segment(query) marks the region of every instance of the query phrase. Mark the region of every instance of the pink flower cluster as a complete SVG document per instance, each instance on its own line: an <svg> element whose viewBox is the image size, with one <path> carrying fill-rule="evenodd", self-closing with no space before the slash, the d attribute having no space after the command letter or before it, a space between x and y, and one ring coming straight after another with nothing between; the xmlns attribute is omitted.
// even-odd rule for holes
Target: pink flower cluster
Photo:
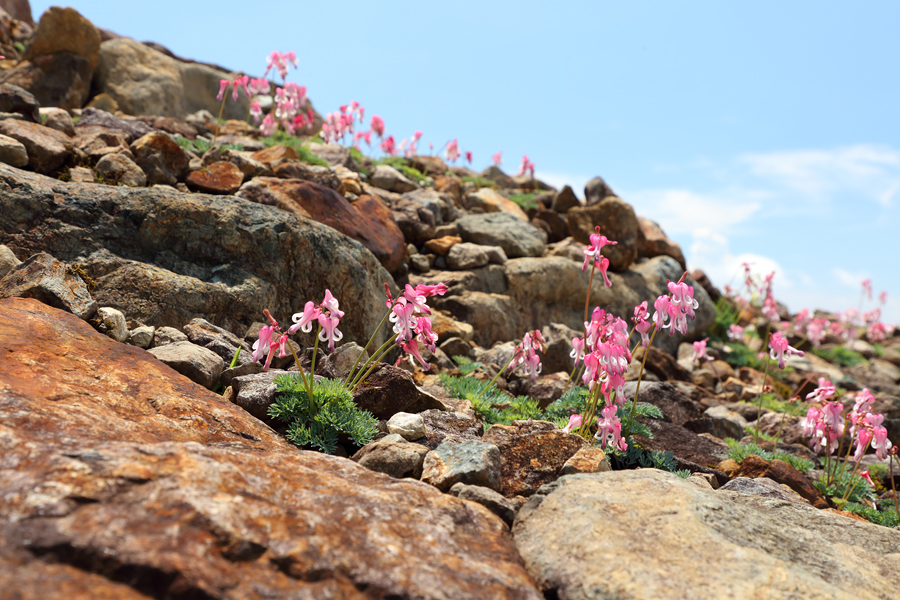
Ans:
<svg viewBox="0 0 900 600"><path fill-rule="evenodd" d="M603 395L608 406L613 403L612 392L616 391L615 402L623 405L625 401L623 387L625 382L624 375L633 359L628 346L628 327L626 322L597 307L592 314L592 320L585 324L586 338L582 341L573 340L573 347L580 348L584 351L583 361L585 366L585 372L582 378L583 382L591 391L598 382L601 386L600 390Z"/></svg>
<svg viewBox="0 0 900 600"><path fill-rule="evenodd" d="M275 93L275 110L264 117L259 130L266 136L270 136L274 134L280 124L285 131L291 135L295 135L302 128L311 129L314 123L315 116L310 104L306 95L306 88L288 81L282 88L278 88ZM251 113L258 122L261 111L251 104ZM301 112L305 109L305 113Z"/></svg>
<svg viewBox="0 0 900 600"><path fill-rule="evenodd" d="M708 337L701 340L693 342L693 349L692 362L703 361L714 361L713 357L708 354L707 347Z"/></svg>
<svg viewBox="0 0 900 600"><path fill-rule="evenodd" d="M358 101L352 100L349 105L341 105L338 111L329 113L325 116L324 121L320 135L326 143L333 141L339 141L343 142L344 137L348 134L353 136L354 143L360 139L367 139L367 143L370 143L371 137L371 126L368 137L363 133L356 134L354 124L357 120L363 124L365 109Z"/></svg>
<svg viewBox="0 0 900 600"><path fill-rule="evenodd" d="M531 177L534 178L534 174L535 166L533 162L529 158L527 155L523 155L523 156L518 175L522 176L529 172Z"/></svg>
<svg viewBox="0 0 900 600"><path fill-rule="evenodd" d="M791 346L780 330L770 334L769 349L770 347L770 358L778 361L779 368L785 369L785 355L789 356L795 354L802 357L805 353Z"/></svg>
<svg viewBox="0 0 900 600"><path fill-rule="evenodd" d="M524 372L531 377L532 381L536 381L536 377L541 372L542 364L535 351L546 352L546 343L539 330L533 330L532 332L528 332L523 336L521 344L517 345L511 364L516 368L523 365Z"/></svg>
<svg viewBox="0 0 900 600"><path fill-rule="evenodd" d="M298 60L295 52L291 51L286 53L282 53L277 51L272 51L267 59L267 67L262 77L266 77L271 69L275 68L279 73L282 79L285 81L288 73L288 64L292 65L296 69L298 66Z"/></svg>
<svg viewBox="0 0 900 600"><path fill-rule="evenodd" d="M670 295L660 295L654 303L655 312L653 317L653 321L658 330L669 328L672 336L677 331L683 335L687 334L687 319L695 320L695 309L699 307L698 301L694 299L694 291L692 287L682 281L677 283L669 281L667 285Z"/></svg>
<svg viewBox="0 0 900 600"><path fill-rule="evenodd" d="M279 324L271 315L268 310L264 310L264 314L270 320L270 325L265 326L260 330L258 340L253 344L252 360L259 361L264 355L266 359L263 369L268 369L276 349L278 350L278 357L283 359L286 355L286 345L288 341L288 336L301 330L307 333L311 331L313 322L320 324L319 340L329 342L329 350L333 352L335 341L340 341L343 335L337 328L345 313L339 310L339 302L327 288L321 305L317 305L311 301L307 302L303 313L297 313L292 316L294 323L286 332L282 332Z"/></svg>
<svg viewBox="0 0 900 600"><path fill-rule="evenodd" d="M594 260L594 266L599 269L603 278L605 287L610 288L612 284L608 277L607 272L609 265L609 260L601 254L602 248L607 245L615 245L619 242L612 241L600 234L600 226L595 226L595 233L589 236L590 243L583 252L585 255L582 271L585 271L590 261Z"/></svg>
<svg viewBox="0 0 900 600"><path fill-rule="evenodd" d="M885 460L893 446L887 436L887 430L882 424L884 420L884 415L872 412L875 398L868 389L864 389L856 395L854 406L847 419L843 415L843 405L839 402L825 402L835 395L835 386L825 378L820 378L816 389L807 396L807 400L816 403L822 403L822 407L814 405L810 407L803 423L803 434L810 438L811 447L817 452L823 451L830 456L838 447L844 433L846 421L850 420L850 436L854 447L853 461L859 462L870 446L875 449L877 458Z"/></svg>
<svg viewBox="0 0 900 600"><path fill-rule="evenodd" d="M448 289L445 284L441 283L436 285L419 285L414 288L408 283L405 287L404 293L395 300L391 298L390 292L386 283L387 297L386 305L392 310L389 317L390 322L394 323L395 342L408 356L411 364L415 364L413 359L418 360L424 370L428 370L430 366L420 354L419 341L432 352L436 351L437 334L432 331L431 310L426 303L427 298L434 295L443 295Z"/></svg>

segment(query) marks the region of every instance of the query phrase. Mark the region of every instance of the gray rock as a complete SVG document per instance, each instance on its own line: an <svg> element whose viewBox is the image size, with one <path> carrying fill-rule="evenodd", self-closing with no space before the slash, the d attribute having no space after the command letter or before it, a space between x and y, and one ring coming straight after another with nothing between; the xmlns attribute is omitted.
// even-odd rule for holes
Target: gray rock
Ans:
<svg viewBox="0 0 900 600"><path fill-rule="evenodd" d="M573 207L567 212L566 217L571 235L579 242L585 244L589 244L589 236L595 233L595 228L600 226L600 233L618 244L605 246L602 251L603 256L609 259L611 271L624 271L637 259L640 228L637 217L631 205L616 197L608 197L596 204L583 207Z"/></svg>
<svg viewBox="0 0 900 600"><path fill-rule="evenodd" d="M153 347L160 347L170 344L188 341L188 337L184 333L173 327L163 326L165 327L160 327L155 330L153 340Z"/></svg>
<svg viewBox="0 0 900 600"><path fill-rule="evenodd" d="M791 502L698 487L669 473L651 469L565 476L545 487L519 510L512 531L517 546L539 589L549 596L572 599L605 598L653 599L689 597L696 600L727 598L816 599L889 598L900 583L900 535L890 529L850 519Z"/></svg>
<svg viewBox="0 0 900 600"><path fill-rule="evenodd" d="M75 127L72 119L67 110L55 107L40 108L41 115L46 117L43 124L47 127L54 129L63 133L70 137L75 136Z"/></svg>
<svg viewBox="0 0 900 600"><path fill-rule="evenodd" d="M155 330L155 328L151 326L140 326L130 331L129 343L136 346L144 349L148 349L153 341Z"/></svg>
<svg viewBox="0 0 900 600"><path fill-rule="evenodd" d="M448 267L452 270L467 270L477 268L486 265L490 262L488 255L484 250L485 246L469 243L457 243L451 247L446 256Z"/></svg>
<svg viewBox="0 0 900 600"><path fill-rule="evenodd" d="M228 330L221 327L217 326L202 318L194 318L188 324L184 326L184 331L188 338L191 342L203 346L207 346L214 342L220 342L231 347L231 355L233 355L237 347L241 347L243 351L248 353L252 351L251 346L243 340ZM231 361L231 356L227 359Z"/></svg>
<svg viewBox="0 0 900 600"><path fill-rule="evenodd" d="M467 215L457 220L457 227L460 237L466 242L489 246L500 246L509 258L536 256L541 256L545 248L547 239L544 232L514 216L505 212Z"/></svg>
<svg viewBox="0 0 900 600"><path fill-rule="evenodd" d="M355 342L351 342L342 344L336 348L334 352L328 356L328 361L335 373L340 377L344 377L348 375L351 368L357 363L357 370L364 364L369 357L368 352L363 353L363 348Z"/></svg>
<svg viewBox="0 0 900 600"><path fill-rule="evenodd" d="M402 412L397 412L387 422L387 428L390 433L400 435L405 439L409 441L414 441L426 436L426 432L424 419L421 415Z"/></svg>
<svg viewBox="0 0 900 600"><path fill-rule="evenodd" d="M308 148L311 153L324 160L331 166L342 166L346 168L355 170L357 168L354 161L351 156L349 148L336 143L331 143L327 144L309 144Z"/></svg>
<svg viewBox="0 0 900 600"><path fill-rule="evenodd" d="M29 170L44 174L53 173L62 166L71 153L72 143L65 134L36 123L12 119L0 120L0 134L14 139L24 146L27 153Z"/></svg>
<svg viewBox="0 0 900 600"><path fill-rule="evenodd" d="M151 127L145 123L136 119L118 117L106 111L95 108L89 107L83 110L76 129L95 127L100 127L107 130L115 130L125 135L126 142L129 143L153 131Z"/></svg>
<svg viewBox="0 0 900 600"><path fill-rule="evenodd" d="M442 224L449 224L454 222L459 216L459 212L456 207L451 196L448 194L438 192L431 188L419 188L413 191L405 193L401 196L401 201L407 202L411 202L425 209L434 216L436 226L435 231L437 231L437 227L447 227ZM456 235L455 229L452 234L443 233L440 235ZM434 237L440 237L436 233Z"/></svg>
<svg viewBox="0 0 900 600"><path fill-rule="evenodd" d="M123 343L128 339L129 333L124 314L119 310L109 307L100 307L97 311L95 322L96 322L98 330L118 342Z"/></svg>
<svg viewBox="0 0 900 600"><path fill-rule="evenodd" d="M509 296L498 294L489 294L473 291L466 291L459 295L435 299L435 306L450 313L453 317L472 326L474 330L474 340L479 346L488 347L497 341L513 339L519 335L521 323L518 306Z"/></svg>
<svg viewBox="0 0 900 600"><path fill-rule="evenodd" d="M198 384L210 389L216 385L224 367L223 359L208 349L189 342L177 342L175 343L153 348L148 351L162 362Z"/></svg>
<svg viewBox="0 0 900 600"><path fill-rule="evenodd" d="M69 172L69 180L73 183L95 183L95 175L92 169L85 167L73 167Z"/></svg>
<svg viewBox="0 0 900 600"><path fill-rule="evenodd" d="M382 438L363 447L353 455L352 460L373 471L380 472L399 479L409 477L417 479L421 476L425 457L429 451L428 447L405 441L396 441L392 439Z"/></svg>
<svg viewBox="0 0 900 600"><path fill-rule="evenodd" d="M27 255L43 251L81 266L97 284L91 293L100 304L118 307L131 318L148 325L180 327L196 316L235 332L262 318L261 309L266 307L284 323L310 299L320 300L328 287L348 314L341 326L345 342L367 340L384 315L384 281L396 292L392 278L366 248L328 227L278 209L230 197L185 194L165 188L142 189L67 183L0 165L0 223L0 241ZM375 342L384 343L384 330Z"/></svg>
<svg viewBox="0 0 900 600"><path fill-rule="evenodd" d="M588 181L584 188L585 196L585 204L588 206L596 205L605 198L611 196L617 196L608 185L601 177L595 177Z"/></svg>
<svg viewBox="0 0 900 600"><path fill-rule="evenodd" d="M370 411L378 418L386 419L399 412L419 412L433 408L444 409L443 404L431 395L417 386L409 373L397 367L384 363L379 363L363 381L354 393L354 401L360 408Z"/></svg>
<svg viewBox="0 0 900 600"><path fill-rule="evenodd" d="M231 385L235 377L258 374L262 372L263 365L258 362L250 360L250 361L239 364L232 368L228 368L228 362L219 379L220 384L227 387Z"/></svg>
<svg viewBox="0 0 900 600"><path fill-rule="evenodd" d="M254 374L233 377L231 384L233 389L232 402L242 408L255 417L263 421L268 420L268 408L274 401L276 393L276 386L273 379L284 372L270 370Z"/></svg>
<svg viewBox="0 0 900 600"><path fill-rule="evenodd" d="M130 148L135 157L135 161L146 174L149 184L159 184L174 185L185 177L188 173L190 161L187 155L170 134L162 131L154 131L143 136L132 143Z"/></svg>
<svg viewBox="0 0 900 600"><path fill-rule="evenodd" d="M82 277L71 270L66 264L41 251L14 267L0 280L0 298L14 297L33 298L53 307L68 311L82 319L87 320L94 316L98 307Z"/></svg>
<svg viewBox="0 0 900 600"><path fill-rule="evenodd" d="M115 154L111 153L103 156L97 163L95 167L96 173L102 177L107 184L113 184L124 185L132 187L144 187L147 182L147 177L142 169L129 158L122 154Z"/></svg>
<svg viewBox="0 0 900 600"><path fill-rule="evenodd" d="M445 492L457 483L484 486L496 491L500 489L501 479L500 450L494 445L476 441L468 441L460 443L445 442L426 455L423 467L422 481L430 484Z"/></svg>
<svg viewBox="0 0 900 600"><path fill-rule="evenodd" d="M40 123L40 105L33 94L19 86L8 83L0 83L0 113L13 113L21 115L24 119L34 123Z"/></svg>
<svg viewBox="0 0 900 600"><path fill-rule="evenodd" d="M427 440L419 440L419 443L427 446L431 449L435 449L443 443L448 442L460 443L467 441L480 441L484 431L483 423L476 418L473 410L469 407L468 413L445 411L434 409L428 410L421 413L426 425Z"/></svg>
<svg viewBox="0 0 900 600"><path fill-rule="evenodd" d="M0 244L0 280L10 271L22 263L15 255L11 249L4 245Z"/></svg>
<svg viewBox="0 0 900 600"><path fill-rule="evenodd" d="M754 478L740 477L735 477L717 489L740 494L756 496L768 499L786 501L801 504L809 505L808 501L786 485L781 484L768 477L758 477Z"/></svg>
<svg viewBox="0 0 900 600"><path fill-rule="evenodd" d="M388 165L378 165L371 176L370 181L372 185L390 191L397 193L403 193L415 190L418 186L396 169Z"/></svg>
<svg viewBox="0 0 900 600"><path fill-rule="evenodd" d="M449 490L449 494L464 500L475 502L482 505L495 514L510 527L512 527L516 512L516 505L496 491L486 487L475 485L467 485L463 483L456 483Z"/></svg>
<svg viewBox="0 0 900 600"><path fill-rule="evenodd" d="M554 194L551 209L559 213L565 213L572 208L582 206L583 204L577 197L571 187L567 185L558 192Z"/></svg>
<svg viewBox="0 0 900 600"><path fill-rule="evenodd" d="M741 414L729 409L725 406L712 406L704 411L704 416L711 418L727 420L738 426L741 432L743 432L743 428L747 427L748 423L746 419ZM741 433L740 437L743 437L743 433ZM740 439L738 436L736 439Z"/></svg>
<svg viewBox="0 0 900 600"><path fill-rule="evenodd" d="M573 349L572 338L584 336L583 330L577 330L561 323L551 323L540 330L547 344L547 351L541 354L542 374L546 375L558 372L571 372L575 361L570 355Z"/></svg>
<svg viewBox="0 0 900 600"><path fill-rule="evenodd" d="M0 135L0 162L19 168L25 167L28 163L28 154L25 146L14 138L4 135Z"/></svg>
<svg viewBox="0 0 900 600"><path fill-rule="evenodd" d="M468 357L470 350L472 349L470 345L461 338L453 336L448 338L441 343L439 347L449 357L459 356Z"/></svg>

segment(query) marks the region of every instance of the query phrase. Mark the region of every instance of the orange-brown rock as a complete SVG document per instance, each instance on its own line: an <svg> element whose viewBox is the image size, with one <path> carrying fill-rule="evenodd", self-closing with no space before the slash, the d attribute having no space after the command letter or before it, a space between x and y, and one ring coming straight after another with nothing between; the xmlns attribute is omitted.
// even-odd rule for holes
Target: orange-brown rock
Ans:
<svg viewBox="0 0 900 600"><path fill-rule="evenodd" d="M374 473L346 459L300 451L224 398L188 381L138 348L113 342L73 316L31 300L0 299L0 348L5 364L0 373L0 491L0 583L23 600L57 597L73 600L101 598L540 598L502 522L482 506L457 499L421 484Z"/></svg>
<svg viewBox="0 0 900 600"><path fill-rule="evenodd" d="M444 236L439 238L435 238L431 240L426 241L424 245L429 250L440 256L445 256L454 245L461 243L463 239L458 236Z"/></svg>
<svg viewBox="0 0 900 600"><path fill-rule="evenodd" d="M227 195L234 194L240 187L243 180L243 174L237 166L227 161L216 161L199 170L190 172L186 179L186 183L189 188L205 193Z"/></svg>
<svg viewBox="0 0 900 600"><path fill-rule="evenodd" d="M670 240L665 234L658 224L641 216L637 216L638 223L639 227L638 231L637 246L638 256L650 258L657 256L664 255L671 257L678 261L682 268L686 270L686 262L682 251L680 245Z"/></svg>
<svg viewBox="0 0 900 600"><path fill-rule="evenodd" d="M283 210L312 219L329 226L357 241L370 250L388 271L395 271L400 265L406 248L403 235L393 218L389 209L379 199L365 194L352 203L333 190L311 182L301 180L261 177L254 180L257 185L251 190L242 190L241 196L252 201L276 205Z"/></svg>
<svg viewBox="0 0 900 600"><path fill-rule="evenodd" d="M828 508L828 503L819 491L814 488L806 476L789 464L779 460L767 461L757 455L750 455L743 459L740 465L740 469L733 476L750 478L767 477L779 483L786 485L808 501L816 508Z"/></svg>
<svg viewBox="0 0 900 600"><path fill-rule="evenodd" d="M273 145L273 146L254 152L252 158L268 164L280 159L299 160L299 154L294 148L282 145Z"/></svg>

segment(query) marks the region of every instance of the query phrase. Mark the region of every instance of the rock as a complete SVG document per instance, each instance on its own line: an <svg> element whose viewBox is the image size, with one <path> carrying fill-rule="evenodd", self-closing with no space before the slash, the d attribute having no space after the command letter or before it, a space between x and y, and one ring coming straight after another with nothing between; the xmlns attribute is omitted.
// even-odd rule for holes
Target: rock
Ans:
<svg viewBox="0 0 900 600"><path fill-rule="evenodd" d="M681 266L683 270L687 270L685 258L679 245L668 238L657 223L640 216L637 217L639 227L637 243L637 248L638 256L650 258L662 255L669 256L675 259ZM707 286L703 286L705 290Z"/></svg>
<svg viewBox="0 0 900 600"><path fill-rule="evenodd" d="M508 527L512 527L516 512L516 506L509 500L497 492L487 487L475 485L467 485L461 482L453 485L447 492L451 495L461 499L480 504L498 516Z"/></svg>
<svg viewBox="0 0 900 600"><path fill-rule="evenodd" d="M541 208L533 210L530 214L533 214L532 225L540 228L546 232L550 243L555 243L561 241L569 236L568 224L564 217L555 211Z"/></svg>
<svg viewBox="0 0 900 600"><path fill-rule="evenodd" d="M647 450L653 450L672 451L678 460L694 463L703 467L715 468L721 461L727 458L727 449L678 425L654 419L644 419L644 423L649 426L653 434L653 438L649 439L639 435L634 436L635 441Z"/></svg>
<svg viewBox="0 0 900 600"><path fill-rule="evenodd" d="M126 135L126 145L154 131L152 127L137 119L119 117L97 108L85 108L75 130L88 130L97 127L107 130L101 133L119 133ZM117 130L116 132L109 132L110 129Z"/></svg>
<svg viewBox="0 0 900 600"><path fill-rule="evenodd" d="M6 245L0 245L0 281L8 273L16 267L22 263Z"/></svg>
<svg viewBox="0 0 900 600"><path fill-rule="evenodd" d="M457 226L459 234L463 241L488 246L501 246L508 257L512 258L530 256L541 256L544 250L546 242L546 235L535 227L505 212L467 215L457 220Z"/></svg>
<svg viewBox="0 0 900 600"><path fill-rule="evenodd" d="M43 252L33 255L25 261L14 266L0 281L0 298L18 297L23 298L33 298L52 307L67 311L84 320L90 319L97 311L97 302L92 298L88 287L79 273L48 254Z"/></svg>
<svg viewBox="0 0 900 600"><path fill-rule="evenodd" d="M595 227L600 226L600 233L618 244L604 246L601 254L610 260L610 269L614 271L624 271L638 258L638 238L640 229L637 218L632 207L617 197L608 197L598 203L582 207L573 208L566 213L570 234L580 243L588 244L590 235L595 233Z"/></svg>
<svg viewBox="0 0 900 600"><path fill-rule="evenodd" d="M417 480L422 476L424 460L429 451L428 447L405 441L389 441L381 439L364 446L354 454L351 460L370 470L385 474L398 479L409 477Z"/></svg>
<svg viewBox="0 0 900 600"><path fill-rule="evenodd" d="M152 326L142 326L132 329L129 333L129 343L143 349L148 349L153 341L155 330Z"/></svg>
<svg viewBox="0 0 900 600"><path fill-rule="evenodd" d="M726 598L825 598L882 597L899 582L894 555L900 545L896 531L839 517L806 506L728 491L703 489L670 473L650 469L567 476L547 486L520 509L513 527L513 536L529 571L544 594L560 598L614 598L655 599L688 597L699 600ZM832 549L826 569L822 567L822 548ZM572 531L597 533L590 535L572 535ZM621 566L638 564L640 568L628 569Z"/></svg>
<svg viewBox="0 0 900 600"><path fill-rule="evenodd" d="M82 109L90 94L92 75L92 69L90 60L77 54L66 51L52 54L39 56L24 61L0 74L0 81L19 86L29 90L41 106L52 106L67 110Z"/></svg>
<svg viewBox="0 0 900 600"><path fill-rule="evenodd" d="M562 371L540 376L535 384L530 384L530 379L523 380L529 383L527 390L527 394L535 400L543 410L552 403L562 397L565 390L571 388L571 385L567 385L570 374Z"/></svg>
<svg viewBox="0 0 900 600"><path fill-rule="evenodd" d="M598 204L605 198L616 195L601 177L595 177L588 181L584 188L585 198L585 205L590 206Z"/></svg>
<svg viewBox="0 0 900 600"><path fill-rule="evenodd" d="M446 493L456 483L482 486L497 491L501 485L501 465L500 452L495 445L478 441L467 441L459 443L445 442L426 455L423 466L422 481L428 483Z"/></svg>
<svg viewBox="0 0 900 600"><path fill-rule="evenodd" d="M271 176L273 173L266 164L261 161L254 159L249 152L241 152L229 149L225 149L222 153L223 159L229 161L236 166L241 172L243 176L243 181L248 181L257 176Z"/></svg>
<svg viewBox="0 0 900 600"><path fill-rule="evenodd" d="M357 167L351 155L349 147L341 146L343 145L335 143L321 144L316 143L309 144L308 148L311 153L325 161L331 166L341 166L356 171ZM321 126L320 122L317 127Z"/></svg>
<svg viewBox="0 0 900 600"><path fill-rule="evenodd" d="M202 346L215 352L229 365L239 347L242 351L239 359L239 364L249 361L252 350L251 345L245 342L229 331L213 324L202 318L196 318L184 326L184 332L190 342Z"/></svg>
<svg viewBox="0 0 900 600"><path fill-rule="evenodd" d="M695 419L699 419L702 415L701 411L691 399L669 382L657 382L641 381L638 397L638 403L652 404L661 410L666 420L677 425L682 425L687 422ZM637 385L636 381L625 382L623 389L627 398L633 398Z"/></svg>
<svg viewBox="0 0 900 600"><path fill-rule="evenodd" d="M704 416L710 418L715 419L728 420L739 428L741 432L740 436L731 436L740 439L743 435L744 428L747 427L748 423L741 414L730 409L726 406L721 405L708 408L704 412Z"/></svg>
<svg viewBox="0 0 900 600"><path fill-rule="evenodd" d="M470 414L463 414L459 412L452 412L435 409L430 409L420 413L426 424L426 439L417 441L433 450L445 442L460 443L466 441L480 441L484 431L483 425L474 415L474 411L470 410Z"/></svg>
<svg viewBox="0 0 900 600"><path fill-rule="evenodd" d="M94 75L93 88L95 92L108 94L125 114L165 116L180 118L204 109L218 114L221 104L216 98L220 79L233 79L234 75L208 66L196 63L183 63L139 42L126 38L117 38L101 43L98 63ZM247 113L249 100L239 94L238 101L233 101L230 96L225 103L223 119L244 119Z"/></svg>
<svg viewBox="0 0 900 600"><path fill-rule="evenodd" d="M253 159L270 165L280 160L288 160L299 161L299 154L295 148L285 145L277 144L255 152L251 155Z"/></svg>
<svg viewBox="0 0 900 600"><path fill-rule="evenodd" d="M165 364L202 386L211 389L215 386L224 368L224 362L222 358L210 350L189 342L178 342L153 348L148 351Z"/></svg>
<svg viewBox="0 0 900 600"><path fill-rule="evenodd" d="M164 346L170 344L189 341L187 335L175 328L166 326L155 329L152 346L157 347Z"/></svg>
<svg viewBox="0 0 900 600"><path fill-rule="evenodd" d="M218 161L208 165L200 170L190 172L185 181L189 188L205 193L231 195L238 191L243 181L244 176L238 167L230 162Z"/></svg>
<svg viewBox="0 0 900 600"><path fill-rule="evenodd" d="M64 8L53 6L46 10L41 17L35 30L33 39L27 48L24 56L24 60L32 60L38 57L56 54L62 52L68 52L84 58L89 62L91 72L97 67L101 41L99 32L93 24L72 8Z"/></svg>
<svg viewBox="0 0 900 600"><path fill-rule="evenodd" d="M124 314L120 311L116 309L108 307L100 307L97 311L97 316L91 320L97 325L97 330L118 342L123 343L128 339L129 335Z"/></svg>
<svg viewBox="0 0 900 600"><path fill-rule="evenodd" d="M803 428L802 424L805 417L800 415L792 416L776 412L769 412L764 410L759 420L759 431L772 436L776 435L781 432L780 440L786 444L801 444L805 446L808 440L808 436L803 435ZM749 418L747 428L756 429L756 420L758 408L757 403L752 403L746 411L751 414L752 422Z"/></svg>
<svg viewBox="0 0 900 600"><path fill-rule="evenodd" d="M547 343L547 350L541 354L542 374L547 375L559 372L569 373L573 368L574 360L570 355L573 349L572 339L583 335L583 330L576 330L560 323L550 323L541 330L544 338Z"/></svg>
<svg viewBox="0 0 900 600"><path fill-rule="evenodd" d="M781 484L786 485L809 502L813 507L822 509L830 507L828 503L819 491L813 487L808 478L791 465L780 460L767 461L756 455L751 455L744 458L735 476L752 478L767 477Z"/></svg>
<svg viewBox="0 0 900 600"><path fill-rule="evenodd" d="M611 468L605 454L602 449L590 447L580 449L565 462L560 471L560 475L569 475L579 473L593 473L610 471Z"/></svg>
<svg viewBox="0 0 900 600"><path fill-rule="evenodd" d="M737 476L739 469L734 471L734 478L718 489L739 494L750 495L780 501L784 501L809 506L809 502L788 487L777 482L767 477L750 478Z"/></svg>
<svg viewBox="0 0 900 600"><path fill-rule="evenodd" d="M144 187L147 182L147 178L143 170L129 158L122 154L105 154L97 163L95 168L98 175L104 179L107 184L113 185L117 184L133 187Z"/></svg>
<svg viewBox="0 0 900 600"><path fill-rule="evenodd" d="M177 182L182 180L188 171L189 158L170 134L160 131L156 131L147 134L134 141L130 148L134 155L136 162L146 174L148 183L153 184L162 184L174 186Z"/></svg>
<svg viewBox="0 0 900 600"><path fill-rule="evenodd" d="M85 109L97 109L112 114L118 112L120 112L118 104L110 95L104 92L96 95L91 100L85 107Z"/></svg>
<svg viewBox="0 0 900 600"><path fill-rule="evenodd" d="M518 336L520 328L517 308L513 301L507 296L499 294L487 294L480 292L464 292L459 295L446 297L435 301L435 306L450 313L453 317L472 326L474 331L473 340L480 346L488 347L496 341L513 339Z"/></svg>
<svg viewBox="0 0 900 600"><path fill-rule="evenodd" d="M447 254L447 264L449 269L456 270L468 270L481 267L491 262L485 249L488 246L481 246L477 244L465 243L458 243L453 246Z"/></svg>
<svg viewBox="0 0 900 600"><path fill-rule="evenodd" d="M414 441L419 439L425 437L426 433L424 418L420 415L401 412L397 412L387 422L387 428L390 433L400 435L405 439L409 441Z"/></svg>
<svg viewBox="0 0 900 600"><path fill-rule="evenodd" d="M377 165L370 179L372 185L390 191L401 194L407 192L415 190L418 186L406 177L396 169L388 165Z"/></svg>
<svg viewBox="0 0 900 600"><path fill-rule="evenodd" d="M551 209L559 213L565 213L572 208L582 206L583 204L576 196L574 192L570 186L566 185L559 192L554 193Z"/></svg>
<svg viewBox="0 0 900 600"><path fill-rule="evenodd" d="M307 217L331 227L363 244L390 271L396 270L402 262L404 251L403 235L392 219L390 212L380 201L370 195L362 196L353 204L332 190L307 181L259 177L245 184L237 195L242 198L264 204L272 204L295 215Z"/></svg>
<svg viewBox="0 0 900 600"><path fill-rule="evenodd" d="M467 323L454 319L449 313L439 310L433 310L432 315L432 331L437 334L439 343L442 343L453 336L459 338L464 342L471 342L474 336L474 328Z"/></svg>
<svg viewBox="0 0 900 600"><path fill-rule="evenodd" d="M5 135L0 135L0 162L19 168L25 167L28 163L28 155L25 146L15 139Z"/></svg>
<svg viewBox="0 0 900 600"><path fill-rule="evenodd" d="M33 27L34 23L29 0L5 0L2 7L5 12L7 12L12 19L23 22L28 25Z"/></svg>
<svg viewBox="0 0 900 600"><path fill-rule="evenodd" d="M465 207L470 210L479 210L485 213L496 213L501 212L508 213L521 221L528 222L528 216L518 205L496 191L490 188L481 188L465 196Z"/></svg>
<svg viewBox="0 0 900 600"><path fill-rule="evenodd" d="M234 376L231 381L233 392L231 401L261 421L270 422L272 418L268 417L268 409L274 402L277 391L274 381L275 377L283 375L284 371L271 370L262 372L245 375Z"/></svg>
<svg viewBox="0 0 900 600"><path fill-rule="evenodd" d="M456 245L462 242L462 238L452 235L448 235L426 241L424 245L430 251L440 256L445 256Z"/></svg>
<svg viewBox="0 0 900 600"><path fill-rule="evenodd" d="M63 164L70 154L72 145L68 138L65 134L38 124L19 120L8 119L0 121L0 134L7 136L16 140L24 146L27 152L29 169L44 174L53 172Z"/></svg>
<svg viewBox="0 0 900 600"><path fill-rule="evenodd" d="M67 111L61 108L50 107L40 109L41 116L44 120L43 124L47 127L61 132L70 137L74 137L75 133L74 123L71 117Z"/></svg>
<svg viewBox="0 0 900 600"><path fill-rule="evenodd" d="M540 486L556 479L564 464L581 449L590 447L588 442L576 435L564 433L551 423L540 421L514 421L512 426L494 425L485 434L482 439L485 443L493 444L498 447L500 454L502 485L498 490L506 497L518 495L528 496L537 491Z"/></svg>
<svg viewBox="0 0 900 600"><path fill-rule="evenodd" d="M225 367L219 379L220 385L227 387L232 385L235 378L250 375L255 375L263 372L263 364L250 360L246 362L238 364L234 367L229 367L230 362L225 362ZM233 387L231 392L234 393Z"/></svg>
<svg viewBox="0 0 900 600"><path fill-rule="evenodd" d="M460 215L450 195L445 193L441 193L429 188L421 188L410 192L404 193L399 199L401 203L411 202L421 208L425 209L433 215L436 226L441 226L442 224L453 223Z"/></svg>
<svg viewBox="0 0 900 600"><path fill-rule="evenodd" d="M705 416L684 423L683 426L690 431L699 434L709 434L721 440L728 438L741 439L744 434L744 429L739 425L728 419Z"/></svg>
<svg viewBox="0 0 900 600"><path fill-rule="evenodd" d="M356 364L358 369L362 366L369 357L369 353L364 351L362 347L354 342L349 342L338 346L333 353L329 355L327 359L329 364L338 377L346 377L349 373L350 369Z"/></svg>
<svg viewBox="0 0 900 600"><path fill-rule="evenodd" d="M0 335L12 357L0 371L0 420L3 424L4 471L0 475L0 569L7 587L24 598L54 598L64 588L72 598L117 598L178 597L363 598L373 594L398 598L475 598L540 599L503 524L485 508L444 494L419 482L394 480L342 458L298 450L236 405L172 372L142 350L110 341L73 317L29 300L0 300Z"/></svg>
<svg viewBox="0 0 900 600"><path fill-rule="evenodd" d="M95 183L95 175L92 169L84 167L74 167L69 170L69 181L73 183Z"/></svg>
<svg viewBox="0 0 900 600"><path fill-rule="evenodd" d="M388 364L379 363L375 368L363 381L354 393L354 401L360 408L367 410L380 419L387 419L399 412L419 412L433 408L444 409L443 405L435 398L417 387L412 377L408 372Z"/></svg>
<svg viewBox="0 0 900 600"><path fill-rule="evenodd" d="M33 94L19 86L9 83L2 83L0 86L0 113L10 113L19 114L23 116L25 120L35 123L40 124L41 121L39 112L40 104L36 99Z"/></svg>

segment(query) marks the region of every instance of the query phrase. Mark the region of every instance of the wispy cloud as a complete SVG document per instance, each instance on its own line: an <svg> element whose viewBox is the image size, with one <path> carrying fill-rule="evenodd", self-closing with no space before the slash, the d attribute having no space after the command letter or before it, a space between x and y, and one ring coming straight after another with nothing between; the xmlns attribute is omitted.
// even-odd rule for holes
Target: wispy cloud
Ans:
<svg viewBox="0 0 900 600"><path fill-rule="evenodd" d="M627 199L639 213L659 223L669 235L693 234L699 230L728 231L734 226L750 219L762 206L758 200L749 200L744 193L702 194L683 189L661 189L659 190L640 190L627 193Z"/></svg>

